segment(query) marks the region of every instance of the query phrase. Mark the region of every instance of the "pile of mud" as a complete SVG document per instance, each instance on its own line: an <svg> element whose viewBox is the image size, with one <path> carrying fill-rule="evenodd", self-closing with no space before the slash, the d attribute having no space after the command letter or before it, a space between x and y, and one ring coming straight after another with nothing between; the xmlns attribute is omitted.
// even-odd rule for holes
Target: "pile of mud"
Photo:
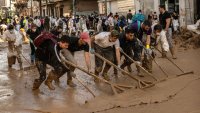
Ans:
<svg viewBox="0 0 200 113"><path fill-rule="evenodd" d="M180 31L180 33L173 34L173 37L175 41L175 44L186 49L189 49L194 48L192 49L200 48L200 34L197 34L196 32L188 30L189 29L182 28Z"/></svg>

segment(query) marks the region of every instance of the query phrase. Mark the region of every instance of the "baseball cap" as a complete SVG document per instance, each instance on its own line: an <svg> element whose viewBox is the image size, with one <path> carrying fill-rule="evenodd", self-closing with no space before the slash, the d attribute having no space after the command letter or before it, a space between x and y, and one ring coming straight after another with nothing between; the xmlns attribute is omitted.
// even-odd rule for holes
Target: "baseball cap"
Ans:
<svg viewBox="0 0 200 113"><path fill-rule="evenodd" d="M119 35L119 32L116 30L112 30L111 33L112 38L113 37L117 37L118 39Z"/></svg>
<svg viewBox="0 0 200 113"><path fill-rule="evenodd" d="M81 39L86 42L89 42L90 40L89 34L86 32L84 32L80 34L80 39Z"/></svg>

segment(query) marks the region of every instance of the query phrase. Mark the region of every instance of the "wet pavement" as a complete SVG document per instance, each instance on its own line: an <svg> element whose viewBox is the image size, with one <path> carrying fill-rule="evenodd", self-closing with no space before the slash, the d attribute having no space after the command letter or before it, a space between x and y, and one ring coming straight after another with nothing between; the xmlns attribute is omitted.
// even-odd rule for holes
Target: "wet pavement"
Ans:
<svg viewBox="0 0 200 113"><path fill-rule="evenodd" d="M137 89L127 90L127 92L116 96L112 96L113 94L110 87L102 83L96 84L93 82L93 78L82 72L78 70L75 71L77 77L81 80L94 92L97 97L94 99L93 97L78 81L74 80L77 85L77 88L71 88L66 85L66 74L61 78L61 82L60 86L56 86L56 91L50 91L43 83L39 91L32 91L32 85L35 78L39 77L39 75L36 68L30 70L24 71L20 71L17 63L10 71L7 67L6 44L1 42L0 51L0 100L0 113L8 112L27 113L45 113L47 112L60 113L70 112L68 113L83 112L91 112L98 111L105 112L104 109L114 106L109 112L117 112L117 105L131 105L133 101L129 101L122 104L123 100L132 100L136 99L130 97L137 93L141 99L140 96L144 96L149 93L150 95L153 91L157 91L161 93L161 94L165 92L159 89L164 88L162 89L166 88L166 91L170 91L166 94L172 95L176 90L182 89L181 85L175 85L174 92L167 89L171 88L170 84L176 84L178 80L170 83L170 79L165 85L161 84L157 86L162 87L154 87L150 90L144 91ZM199 68L200 62L197 62L200 55L200 50L194 50L186 52L180 49L178 55L179 59L174 62L181 64L180 65L185 71L189 71L193 70L199 75L200 73ZM175 77L176 74L180 74L181 72L175 68L174 68L172 64L167 61L160 58L156 58L157 62L166 70L171 77ZM113 82L134 86L138 83L123 75L119 75L119 77L114 76L112 69L109 72ZM84 60L84 56L81 52L77 52L75 55L76 60L81 67L86 68ZM158 67L154 64L154 72L155 76L160 80L165 78L164 74L160 71ZM28 44L23 46L23 54L26 59L30 59L29 56L30 49ZM181 80L186 82L181 83L183 86L189 82L198 78L197 76L191 76L194 78L190 78L190 76L186 76L186 78L181 78ZM24 67L29 67L30 60L26 61L23 57ZM147 76L141 79L152 81L154 80ZM134 70L133 75L137 74L136 73L135 65L131 65ZM92 64L94 67L94 63L92 60ZM46 71L49 72L50 68ZM140 112L143 113L148 113L146 112ZM131 112L131 110L127 112Z"/></svg>

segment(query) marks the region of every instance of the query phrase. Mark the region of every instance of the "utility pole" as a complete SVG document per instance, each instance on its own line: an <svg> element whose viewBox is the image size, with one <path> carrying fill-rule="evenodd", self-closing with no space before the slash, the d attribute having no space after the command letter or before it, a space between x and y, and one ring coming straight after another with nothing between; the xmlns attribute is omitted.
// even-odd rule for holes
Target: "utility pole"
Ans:
<svg viewBox="0 0 200 113"><path fill-rule="evenodd" d="M40 17L42 17L42 0L39 0L39 5L40 13Z"/></svg>
<svg viewBox="0 0 200 113"><path fill-rule="evenodd" d="M33 3L32 5L33 0L31 0L31 15L33 18Z"/></svg>
<svg viewBox="0 0 200 113"><path fill-rule="evenodd" d="M75 4L76 0L73 0L73 16L75 16Z"/></svg>
<svg viewBox="0 0 200 113"><path fill-rule="evenodd" d="M11 15L11 0L10 1L10 17Z"/></svg>
<svg viewBox="0 0 200 113"><path fill-rule="evenodd" d="M107 17L107 0L105 0L105 13Z"/></svg>

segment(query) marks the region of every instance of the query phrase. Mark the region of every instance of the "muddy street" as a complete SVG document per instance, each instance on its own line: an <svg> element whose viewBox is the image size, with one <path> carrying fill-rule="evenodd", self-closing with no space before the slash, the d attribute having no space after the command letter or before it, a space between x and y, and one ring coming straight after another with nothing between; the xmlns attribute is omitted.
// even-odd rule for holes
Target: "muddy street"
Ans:
<svg viewBox="0 0 200 113"><path fill-rule="evenodd" d="M178 49L178 59L174 60L185 72L193 70L195 74L190 74L182 76L175 78L175 75L182 73L168 61L166 59L156 58L156 60L165 70L168 73L169 77L167 80L157 84L153 87L144 90L138 89L133 88L122 93L114 96L111 87L103 83L96 84L93 82L93 78L84 73L79 70L76 70L77 77L84 82L84 84L92 90L96 96L95 99L77 80L73 79L78 86L75 88L71 88L66 85L67 76L65 74L61 79L61 85L56 87L56 91L50 91L43 83L39 91L32 91L33 80L39 76L37 69L33 67L29 69L30 66L28 62L30 62L29 54L29 45L23 45L23 53L25 57L29 60L27 62L23 57L24 66L26 70L24 71L19 71L19 67L17 63L12 69L8 70L7 59L7 51L5 43L1 43L0 52L0 59L1 64L0 69L0 112L5 113L5 112L18 113L73 113L84 112L88 113L92 112L109 113L181 113L200 113L200 101L199 96L200 92L199 90L200 80L199 78L200 72L199 68L200 64L199 60L200 54L200 49L190 50ZM113 70L109 70L109 75L112 79L112 82L118 83L126 85L136 86L137 82L128 77L121 74L117 77L113 75ZM165 75L160 70L154 62L153 75L160 80L165 79ZM81 67L86 68L82 52L77 52L75 55L76 60ZM150 81L155 81L147 75L142 79ZM133 76L137 75L136 74L136 70L134 65L132 65L133 70L134 68ZM157 57L161 56L157 52ZM92 64L94 67L94 63L92 60ZM47 71L47 73L50 69L50 66Z"/></svg>

